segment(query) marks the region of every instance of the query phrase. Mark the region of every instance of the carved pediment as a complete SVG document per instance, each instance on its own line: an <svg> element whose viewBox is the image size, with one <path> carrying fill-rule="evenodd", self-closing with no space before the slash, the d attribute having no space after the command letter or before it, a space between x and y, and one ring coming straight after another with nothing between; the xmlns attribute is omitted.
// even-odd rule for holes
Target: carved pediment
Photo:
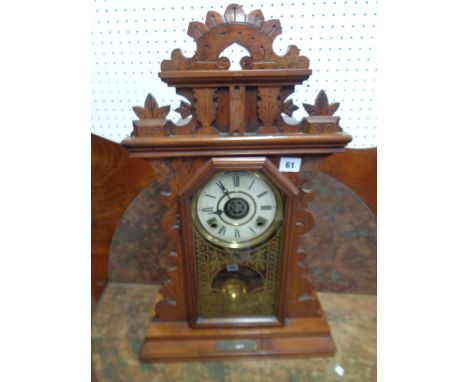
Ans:
<svg viewBox="0 0 468 382"><path fill-rule="evenodd" d="M260 9L245 13L239 4L230 4L223 14L213 11L209 11L204 22L194 21L189 24L187 33L195 40L196 48L194 57L184 57L180 49L172 50L171 59L162 61L159 77L170 86L175 86L177 94L183 97L175 111L183 118L177 122L166 119L171 106L160 107L152 94L148 95L144 107L133 108L140 119L134 122L133 138L145 138L145 142L130 138L124 143L129 146L150 147L149 138L154 137L165 138L153 144L175 147L173 138L177 138L177 145L193 145L193 151L202 152L204 145L211 147L241 147L236 139L242 139L242 144L256 145L252 152L261 152L258 138L264 138L264 143L277 142L295 142L301 150L309 150L310 145L327 149L342 147L351 140L350 136L342 132L338 117L332 116L338 108L339 103L330 103L323 89L318 95L314 104L302 103L309 116L297 121L291 117L298 108L289 97L294 93L295 87L307 80L312 73L307 56L299 56L299 49L292 44L285 55L280 56L275 53L272 46L275 39L282 32L280 20L274 19L266 21ZM237 43L249 53L240 59L241 70L229 70L230 60L222 55L226 48ZM199 137L200 141L192 139Z"/></svg>
<svg viewBox="0 0 468 382"><path fill-rule="evenodd" d="M228 57L219 57L223 50L233 44L239 44L251 54L240 59L241 69L270 69L293 68L308 69L310 60L304 56L299 56L299 49L293 45L289 47L285 55L279 56L274 53L272 46L275 38L282 33L281 22L276 19L265 21L262 10L254 10L246 15L241 5L231 4L226 9L224 16L214 11L209 11L206 16L205 22L190 22L187 34L195 40L197 48L194 56L189 58L184 56L179 48L172 52L170 60L164 60L161 65L161 71L195 70L208 69L227 70L231 66Z"/></svg>

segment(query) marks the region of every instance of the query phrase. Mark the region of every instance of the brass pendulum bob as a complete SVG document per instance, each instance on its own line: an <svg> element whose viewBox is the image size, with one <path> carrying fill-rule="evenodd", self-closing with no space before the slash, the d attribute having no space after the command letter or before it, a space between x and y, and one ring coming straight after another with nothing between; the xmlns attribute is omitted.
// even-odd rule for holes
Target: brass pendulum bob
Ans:
<svg viewBox="0 0 468 382"><path fill-rule="evenodd" d="M239 301L247 292L247 286L245 282L241 280L237 279L229 279L222 285L222 291L223 295L229 299L233 303Z"/></svg>

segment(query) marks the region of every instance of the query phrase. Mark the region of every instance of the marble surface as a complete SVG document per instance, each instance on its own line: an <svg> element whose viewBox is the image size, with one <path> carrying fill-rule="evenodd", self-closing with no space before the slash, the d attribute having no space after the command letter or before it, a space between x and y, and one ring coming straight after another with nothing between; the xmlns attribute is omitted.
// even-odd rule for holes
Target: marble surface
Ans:
<svg viewBox="0 0 468 382"><path fill-rule="evenodd" d="M145 364L140 362L138 357L159 285L110 282L106 288L94 312L92 324L92 357L95 372L98 382L180 382L185 381L202 382L220 381L251 382L348 381L364 382L376 380L376 296L338 293L319 293L319 297L332 330L332 334L338 349L334 357L324 358L264 359L163 363ZM341 377L336 371L337 365L345 370Z"/></svg>

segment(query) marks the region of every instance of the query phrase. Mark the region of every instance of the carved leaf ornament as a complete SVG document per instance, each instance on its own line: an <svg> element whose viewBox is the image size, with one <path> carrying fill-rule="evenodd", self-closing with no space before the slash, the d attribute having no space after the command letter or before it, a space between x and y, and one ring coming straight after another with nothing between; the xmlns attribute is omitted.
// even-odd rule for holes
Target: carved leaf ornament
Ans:
<svg viewBox="0 0 468 382"><path fill-rule="evenodd" d="M335 103L329 104L328 98L324 90L321 90L317 96L314 105L304 103L303 105L307 113L311 116L332 116L336 111L340 105L340 103Z"/></svg>
<svg viewBox="0 0 468 382"><path fill-rule="evenodd" d="M192 115L192 106L188 103L184 101L180 101L180 105L175 111L180 114L183 119L187 118L188 116Z"/></svg>
<svg viewBox="0 0 468 382"><path fill-rule="evenodd" d="M136 106L133 107L133 110L140 120L145 119L165 119L168 114L170 110L170 106L165 106L159 107L157 102L153 95L149 93L144 103L144 107Z"/></svg>
<svg viewBox="0 0 468 382"><path fill-rule="evenodd" d="M292 117L292 116L294 112L295 111L299 109L298 106L294 105L292 100L290 99L283 103L282 112L290 117Z"/></svg>

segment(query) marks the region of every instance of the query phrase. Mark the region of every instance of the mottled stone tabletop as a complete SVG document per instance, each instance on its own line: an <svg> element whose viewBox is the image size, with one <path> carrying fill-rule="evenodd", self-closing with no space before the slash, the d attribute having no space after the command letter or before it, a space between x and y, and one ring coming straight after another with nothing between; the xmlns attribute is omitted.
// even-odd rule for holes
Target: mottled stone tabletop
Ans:
<svg viewBox="0 0 468 382"><path fill-rule="evenodd" d="M93 314L92 341L92 358L95 372L98 382L169 382L198 381L209 382L214 381L253 382L346 381L366 382L376 380L376 296L339 293L319 293L319 297L331 326L332 334L338 349L334 357L325 358L243 359L219 361L182 362L144 364L139 360L138 354L142 345L146 327L150 319L154 301L159 285L124 283L113 282L108 284Z"/></svg>

